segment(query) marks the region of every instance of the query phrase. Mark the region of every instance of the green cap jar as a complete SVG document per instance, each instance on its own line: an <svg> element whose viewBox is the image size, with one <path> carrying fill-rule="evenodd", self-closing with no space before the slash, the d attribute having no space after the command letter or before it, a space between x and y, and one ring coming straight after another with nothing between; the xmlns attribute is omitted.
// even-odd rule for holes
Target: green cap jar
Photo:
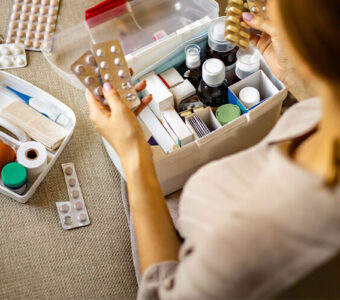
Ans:
<svg viewBox="0 0 340 300"><path fill-rule="evenodd" d="M236 105L230 104L224 104L217 109L216 113L216 117L220 124L223 126L237 118L240 117L241 113L241 112L240 108Z"/></svg>
<svg viewBox="0 0 340 300"><path fill-rule="evenodd" d="M8 164L2 169L1 176L4 185L13 191L19 194L23 194L26 190L27 174L25 167L18 163L14 162L15 163L10 163Z"/></svg>

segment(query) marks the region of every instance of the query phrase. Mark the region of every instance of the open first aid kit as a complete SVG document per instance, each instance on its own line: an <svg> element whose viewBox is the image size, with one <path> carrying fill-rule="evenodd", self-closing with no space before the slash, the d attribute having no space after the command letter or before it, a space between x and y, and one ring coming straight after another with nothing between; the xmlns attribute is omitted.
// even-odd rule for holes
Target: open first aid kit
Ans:
<svg viewBox="0 0 340 300"><path fill-rule="evenodd" d="M37 87L15 76L0 70L0 170L1 174L0 187L0 192L21 203L25 203L31 198L54 164L72 136L76 120L74 112L63 103Z"/></svg>
<svg viewBox="0 0 340 300"><path fill-rule="evenodd" d="M139 98L149 93L153 94L153 101L138 117L154 153L154 162L158 178L164 194L168 195L182 188L188 178L204 164L250 147L267 135L279 118L283 101L287 95L287 91L283 84L275 77L259 52L254 48L238 50L237 46L225 40L225 17L218 17L219 7L214 0L134 0L127 2L123 0L107 0L86 11L86 21L82 23L64 30L55 36L53 52L43 53L57 73L74 86L84 90L84 86L70 69L73 64L95 45L114 40L119 40L124 51L127 64L135 71L131 81L147 80L147 88ZM109 155L120 173L124 176L119 158L109 143L103 140Z"/></svg>

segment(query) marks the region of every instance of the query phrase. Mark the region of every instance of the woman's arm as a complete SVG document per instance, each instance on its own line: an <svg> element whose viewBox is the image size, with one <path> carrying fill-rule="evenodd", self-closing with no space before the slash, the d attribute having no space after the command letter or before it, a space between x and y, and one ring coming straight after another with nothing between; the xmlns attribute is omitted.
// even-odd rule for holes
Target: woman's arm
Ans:
<svg viewBox="0 0 340 300"><path fill-rule="evenodd" d="M129 200L131 210L136 233L142 273L150 266L157 263L165 261L173 261L177 260L178 253L180 242L178 237L158 181L156 175L153 163L151 148L145 140L142 130L135 114L130 111L110 84L105 83L104 88L104 95L108 103L109 108L105 106L100 102L90 93L88 93L88 101L91 120L97 129L110 143L115 149L121 160L126 177L128 190ZM150 95L142 100L142 105L136 112L140 112L151 100L153 96ZM146 87L145 82L141 82L136 86L136 90L140 91Z"/></svg>

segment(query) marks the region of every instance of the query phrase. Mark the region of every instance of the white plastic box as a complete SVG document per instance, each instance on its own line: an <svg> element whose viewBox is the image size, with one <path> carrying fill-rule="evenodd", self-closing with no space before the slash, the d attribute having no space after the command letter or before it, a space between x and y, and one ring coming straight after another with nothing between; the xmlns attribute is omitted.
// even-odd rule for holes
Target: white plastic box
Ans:
<svg viewBox="0 0 340 300"><path fill-rule="evenodd" d="M0 192L13 199L21 203L26 203L33 195L52 167L69 141L73 133L76 122L76 118L74 113L70 108L49 94L35 86L15 76L0 70L0 84L6 84L25 94L52 102L60 108L65 115L70 121L70 128L67 128L68 134L59 148L54 152L48 151L48 162L47 166L39 176L32 182L28 181L26 192L22 195L15 193L4 186L2 182L0 182ZM5 134L6 133L0 132L0 138L17 150L21 143L20 137L14 138ZM11 102L15 100L15 98L4 96L6 95L1 94L0 110Z"/></svg>
<svg viewBox="0 0 340 300"><path fill-rule="evenodd" d="M133 0L116 9L106 13L87 23L65 30L55 38L54 53L45 55L52 65L68 82L79 88L79 83L69 70L69 66L84 52L91 48L91 43L96 43L111 39L120 39L123 46L128 64L133 69L135 74L133 78L135 80L152 71L160 74L172 67L178 68L185 60L184 47L195 42L201 47L201 53L205 53L207 44L208 28L212 21L218 17L219 5L214 0ZM254 145L267 135L279 118L282 104L287 94L287 90L280 81L276 79L261 57L261 70L278 91L257 106L246 112L239 118L204 137L186 145L167 154L160 155L158 146L154 160L157 175L164 194L167 195L182 188L187 179L201 166L213 160L218 159ZM112 147L104 140L105 146L113 162L124 177L120 161ZM147 124L150 118L150 111L147 107L147 113L140 114L141 124ZM164 37L157 41L153 42L153 37L159 32L163 32ZM248 82L242 81L236 84L240 87ZM127 32L119 32L120 28L125 28ZM79 37L78 41L74 39L75 35ZM235 103L237 95L233 95ZM173 147L170 142L168 148ZM232 94L232 85L229 92ZM153 124L158 123L153 120Z"/></svg>

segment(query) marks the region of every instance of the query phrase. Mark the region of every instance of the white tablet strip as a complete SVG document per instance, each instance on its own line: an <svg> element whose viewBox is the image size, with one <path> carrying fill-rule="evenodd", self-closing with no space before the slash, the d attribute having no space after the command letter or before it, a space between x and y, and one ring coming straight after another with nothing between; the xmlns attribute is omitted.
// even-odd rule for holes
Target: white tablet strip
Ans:
<svg viewBox="0 0 340 300"><path fill-rule="evenodd" d="M181 147L187 144L188 144L194 140L194 136L178 114L175 109L171 108L173 109L169 109L162 112L162 116L163 124L168 131L169 131L170 135L174 134L179 146Z"/></svg>
<svg viewBox="0 0 340 300"><path fill-rule="evenodd" d="M175 87L170 89L174 96L176 107L178 108L181 101L192 96L196 94L196 90L194 86L192 85L190 81L186 79L183 83L180 84Z"/></svg>
<svg viewBox="0 0 340 300"><path fill-rule="evenodd" d="M174 99L173 95L162 81L155 72L151 72L139 78L141 81L146 79L146 88L143 92L144 96L152 93L153 99L149 105L152 110L160 120L161 118L161 111L174 107Z"/></svg>
<svg viewBox="0 0 340 300"><path fill-rule="evenodd" d="M183 83L184 79L180 74L175 68L171 68L159 75L163 78L170 88L172 88L182 83Z"/></svg>

